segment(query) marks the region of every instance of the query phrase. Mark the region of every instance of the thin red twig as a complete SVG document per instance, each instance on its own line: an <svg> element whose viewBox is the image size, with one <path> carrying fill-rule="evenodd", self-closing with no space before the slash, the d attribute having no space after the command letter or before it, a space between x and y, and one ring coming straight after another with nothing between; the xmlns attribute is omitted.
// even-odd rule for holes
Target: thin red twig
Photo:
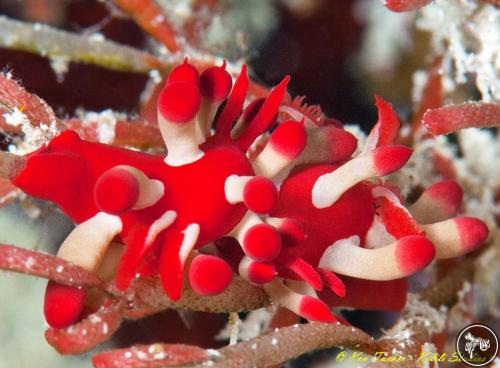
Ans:
<svg viewBox="0 0 500 368"><path fill-rule="evenodd" d="M443 107L429 110L424 114L423 123L430 132L435 135L444 135L466 128L474 127L479 128L493 127L500 126L500 104L476 102L469 102L461 104Z"/></svg>
<svg viewBox="0 0 500 368"><path fill-rule="evenodd" d="M402 12L416 10L424 6L429 4L433 0L386 0L385 3L386 7L391 10L395 12Z"/></svg>

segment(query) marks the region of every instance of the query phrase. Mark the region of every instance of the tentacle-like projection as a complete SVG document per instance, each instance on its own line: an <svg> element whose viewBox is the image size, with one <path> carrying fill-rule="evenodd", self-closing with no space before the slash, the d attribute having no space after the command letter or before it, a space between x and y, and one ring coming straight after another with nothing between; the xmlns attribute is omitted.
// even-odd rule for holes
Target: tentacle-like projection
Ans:
<svg viewBox="0 0 500 368"><path fill-rule="evenodd" d="M246 72L246 65L243 65L240 73L229 96L227 103L216 123L216 137L228 140L230 138L230 134L234 124L241 113L245 102L249 81Z"/></svg>
<svg viewBox="0 0 500 368"><path fill-rule="evenodd" d="M316 128L307 129L307 142L304 150L300 156L295 160L294 165L322 163L326 162L331 163L342 162L350 158L356 149L357 145L357 140L352 134L344 130L334 126L325 126Z"/></svg>
<svg viewBox="0 0 500 368"><path fill-rule="evenodd" d="M100 212L98 214L86 221L80 224L70 233L61 246L57 255L60 258L78 265L90 271L96 272L112 239L122 230L122 223L119 217ZM86 294L84 289L60 284L50 280L47 286L44 304L44 313L46 321L52 326L59 328L66 327L76 322L79 318L83 310Z"/></svg>
<svg viewBox="0 0 500 368"><path fill-rule="evenodd" d="M198 130L203 138L211 136L211 128L216 112L220 105L228 96L232 86L232 79L230 75L226 70L226 62L224 61L221 67L214 66L207 69L200 75L200 90L202 97L200 111L198 115Z"/></svg>
<svg viewBox="0 0 500 368"><path fill-rule="evenodd" d="M175 82L167 85L160 94L158 101L158 120L159 128L168 150L168 154L164 161L171 166L180 166L188 164L201 158L204 153L198 147L199 141L196 135L196 116L199 110L201 102L200 92L198 87L188 82Z"/></svg>
<svg viewBox="0 0 500 368"><path fill-rule="evenodd" d="M359 156L349 161L330 173L319 177L313 188L312 195L313 204L318 208L324 208L329 206L335 202L343 193L361 181L375 177L385 176L401 168L408 160L412 152L411 149L405 146L382 146Z"/></svg>
<svg viewBox="0 0 500 368"><path fill-rule="evenodd" d="M416 202L409 207L409 210L414 218L421 224L429 224L449 219L457 214L461 204L463 196L463 192L458 183L452 180L446 180L437 183L427 188L422 194Z"/></svg>
<svg viewBox="0 0 500 368"><path fill-rule="evenodd" d="M290 77L286 77L281 83L274 88L258 112L245 129L241 136L236 141L239 146L242 150L246 151L257 137L269 129L274 120L276 114L286 91L286 87L289 81Z"/></svg>
<svg viewBox="0 0 500 368"><path fill-rule="evenodd" d="M308 263L301 258L295 255L291 252L284 248L277 260L279 264L289 269L316 290L321 291L323 287L322 279L315 269Z"/></svg>
<svg viewBox="0 0 500 368"><path fill-rule="evenodd" d="M326 304L319 299L308 295L300 294L285 286L282 280L277 279L263 286L274 302L279 304L299 315L311 321L330 322L336 321L336 319L331 312Z"/></svg>
<svg viewBox="0 0 500 368"><path fill-rule="evenodd" d="M333 292L340 297L344 297L346 293L346 289L345 285L339 277L338 277L332 272L328 270L318 267L317 271L322 278L325 285Z"/></svg>
<svg viewBox="0 0 500 368"><path fill-rule="evenodd" d="M437 259L458 257L474 250L485 243L488 236L488 229L484 223L476 218L464 217L458 217L431 224L422 226L428 239L435 245Z"/></svg>
<svg viewBox="0 0 500 368"><path fill-rule="evenodd" d="M392 280L408 276L427 266L433 260L435 253L435 249L432 243L423 236L408 236L401 239L390 245L375 249L367 249L359 246L359 237L354 237L338 241L328 248L323 255L319 263L320 267L342 275L350 276L370 280Z"/></svg>
<svg viewBox="0 0 500 368"><path fill-rule="evenodd" d="M116 284L119 289L124 290L128 288L133 278L138 274L139 270L147 255L154 251L154 245L159 234L172 225L176 219L177 215L175 211L169 210L151 224L137 224L130 229L124 239L126 246L126 250L121 258L116 278Z"/></svg>
<svg viewBox="0 0 500 368"><path fill-rule="evenodd" d="M305 147L307 138L306 131L302 123L294 121L287 121L281 123L272 134L265 147L261 153L257 156L253 162L253 166L258 174L270 178L272 178L294 161L303 151Z"/></svg>
<svg viewBox="0 0 500 368"><path fill-rule="evenodd" d="M181 295L183 283L183 272L185 263L190 252L195 246L199 236L200 228L199 224L190 224L180 233L168 234L165 239L160 261L160 276L166 293L174 301L179 299Z"/></svg>

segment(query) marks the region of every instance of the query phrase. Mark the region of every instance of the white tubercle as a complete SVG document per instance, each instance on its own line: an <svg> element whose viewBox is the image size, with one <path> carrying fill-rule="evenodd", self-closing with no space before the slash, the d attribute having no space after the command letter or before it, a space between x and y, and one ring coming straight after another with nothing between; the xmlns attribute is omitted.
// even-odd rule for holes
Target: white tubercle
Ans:
<svg viewBox="0 0 500 368"><path fill-rule="evenodd" d="M198 239L199 234L200 230L200 226L194 222L193 224L189 224L183 232L184 236L179 253L179 255L182 264L184 264L194 246L195 246Z"/></svg>
<svg viewBox="0 0 500 368"><path fill-rule="evenodd" d="M122 223L119 217L102 212L98 212L95 216L76 226L73 230L66 238L58 251L57 256L67 261L72 262L90 271L96 271L99 266L110 243L117 234L121 232L122 228Z"/></svg>
<svg viewBox="0 0 500 368"><path fill-rule="evenodd" d="M227 201L232 204L235 204L243 201L243 194L245 185L255 176L244 176L232 175L226 178L224 189L225 191L225 196Z"/></svg>
<svg viewBox="0 0 500 368"><path fill-rule="evenodd" d="M158 234L171 225L175 220L177 216L176 212L172 210L168 210L159 218L153 222L148 231L145 242L147 246L148 245L152 244L156 238Z"/></svg>
<svg viewBox="0 0 500 368"><path fill-rule="evenodd" d="M360 182L376 175L370 155L361 155L347 162L332 172L320 176L315 183L312 190L312 199L313 205L317 208L326 208L333 204L342 194L355 185Z"/></svg>
<svg viewBox="0 0 500 368"><path fill-rule="evenodd" d="M167 155L164 161L170 166L180 166L194 162L198 160L204 156L204 152L199 149L198 142L196 135L196 118L189 122L180 124L176 123L172 123L168 121L159 113L158 116L158 125L168 151Z"/></svg>

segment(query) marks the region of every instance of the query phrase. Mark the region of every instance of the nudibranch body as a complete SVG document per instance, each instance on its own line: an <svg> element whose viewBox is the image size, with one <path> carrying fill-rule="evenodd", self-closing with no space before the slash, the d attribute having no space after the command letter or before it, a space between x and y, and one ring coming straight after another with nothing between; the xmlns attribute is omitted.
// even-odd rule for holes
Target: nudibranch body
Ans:
<svg viewBox="0 0 500 368"><path fill-rule="evenodd" d="M235 271L250 282L263 286L272 300L311 320L336 321L324 300L330 304L369 308L396 309L402 307L406 293L406 277L422 269L434 259L452 257L472 251L486 239L487 231L482 221L470 218L454 218L461 201L461 190L455 182L441 182L430 188L407 211L395 187L379 178L398 170L412 154L409 148L392 144L399 130L398 119L388 103L377 97L379 119L360 154L351 159L358 143L352 135L337 125L317 124L292 106L282 106L288 77L265 98L252 101L244 109L248 84L245 66L233 86L225 66L209 68L201 74L186 61L172 71L158 99L158 124L168 150L166 157L81 140L74 131L66 131L28 156L26 168L12 181L28 194L53 201L78 224L61 246L58 255L96 273L104 262L109 245L113 241L124 245L115 277L117 287L125 291L136 276L159 274L166 293L173 300L180 299L185 274L193 291L208 297L221 292L229 285ZM82 312L86 296L85 291L50 282L46 292L45 315L50 326L61 328L74 323Z"/></svg>

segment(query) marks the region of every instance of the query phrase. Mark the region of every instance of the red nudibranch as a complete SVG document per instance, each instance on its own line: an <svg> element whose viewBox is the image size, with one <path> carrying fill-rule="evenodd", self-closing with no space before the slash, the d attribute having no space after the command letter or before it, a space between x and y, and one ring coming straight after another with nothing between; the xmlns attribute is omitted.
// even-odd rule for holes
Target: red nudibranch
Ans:
<svg viewBox="0 0 500 368"><path fill-rule="evenodd" d="M406 277L424 268L435 258L447 258L462 255L481 245L487 236L487 228L479 219L455 217L461 202L461 188L453 181L439 182L425 191L418 201L407 209L393 186L379 178L402 168L411 155L411 149L393 144L400 122L389 104L376 96L379 118L360 154L352 158L358 141L339 125L317 125L300 117L300 110L280 109L286 90L287 78L271 91L266 99L249 102L244 110L248 85L245 65L234 85L224 66L208 68L201 74L186 60L172 71L158 99L158 124L168 150L166 157L81 140L75 132L67 130L28 156L26 168L12 181L28 194L54 202L78 224L62 244L58 256L93 271L99 270L111 241L124 245L115 278L117 287L125 291L136 276L159 274L166 294L173 300L180 299L185 274L193 291L208 297L225 291L235 272L252 283L263 286L273 301L308 319L327 322L337 320L326 304L396 310L403 306L406 295ZM84 309L86 291L49 282L45 302L45 317L52 327L63 328L77 321Z"/></svg>

